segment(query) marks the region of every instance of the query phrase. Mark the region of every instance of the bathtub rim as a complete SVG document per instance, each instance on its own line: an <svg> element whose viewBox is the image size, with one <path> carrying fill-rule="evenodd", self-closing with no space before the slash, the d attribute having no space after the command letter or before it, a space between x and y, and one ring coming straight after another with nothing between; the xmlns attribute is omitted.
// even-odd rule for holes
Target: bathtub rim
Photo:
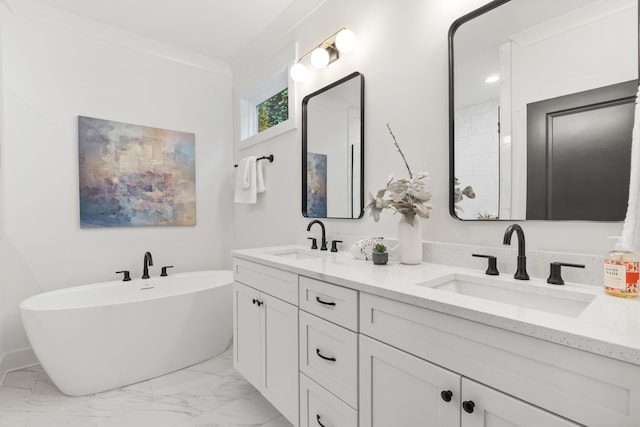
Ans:
<svg viewBox="0 0 640 427"><path fill-rule="evenodd" d="M136 278L126 282L119 280L92 283L67 287L43 292L32 295L22 300L19 305L20 312L56 311L74 310L105 307L114 305L127 304L143 303L147 301L176 297L183 295L196 293L219 287L230 285L233 283L233 270L200 270L188 272L176 273L166 277L153 276L149 279ZM191 276L202 275L206 273L220 273L216 276L224 276L224 281L208 286L186 292L158 295L142 299L123 300L119 302L97 303L88 303L83 305L65 306L60 307L50 306L45 307L39 306L34 307L28 305L37 303L41 304L38 300L44 299L50 297L55 294L56 296L72 293L82 292L84 290L107 288L111 286L138 286L154 279L159 280L170 278L187 278Z"/></svg>

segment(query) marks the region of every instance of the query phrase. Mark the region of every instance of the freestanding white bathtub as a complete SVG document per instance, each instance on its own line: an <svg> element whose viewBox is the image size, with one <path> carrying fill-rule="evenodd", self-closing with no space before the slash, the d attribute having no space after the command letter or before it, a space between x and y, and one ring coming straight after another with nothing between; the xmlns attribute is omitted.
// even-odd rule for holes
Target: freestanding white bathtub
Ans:
<svg viewBox="0 0 640 427"><path fill-rule="evenodd" d="M39 294L26 299L19 306L27 335L35 353L44 369L58 388L65 394L73 396L92 394L145 380L187 367L217 355L226 349L232 339L232 288L233 276L231 271L205 271L150 278L146 280L116 281L80 286Z"/></svg>

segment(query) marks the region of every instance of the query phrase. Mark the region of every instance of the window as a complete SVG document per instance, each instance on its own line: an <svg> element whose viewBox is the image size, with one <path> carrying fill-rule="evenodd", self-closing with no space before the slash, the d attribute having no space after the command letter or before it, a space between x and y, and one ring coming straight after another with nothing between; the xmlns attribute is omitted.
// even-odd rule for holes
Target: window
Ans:
<svg viewBox="0 0 640 427"><path fill-rule="evenodd" d="M259 133L276 125L287 120L289 118L288 97L288 87L279 92L257 105L256 110L257 128Z"/></svg>

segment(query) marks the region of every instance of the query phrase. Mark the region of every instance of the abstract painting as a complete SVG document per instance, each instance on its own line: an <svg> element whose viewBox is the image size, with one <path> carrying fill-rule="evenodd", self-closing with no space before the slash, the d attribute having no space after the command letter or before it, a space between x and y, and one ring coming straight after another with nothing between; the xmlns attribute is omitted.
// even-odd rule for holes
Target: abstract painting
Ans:
<svg viewBox="0 0 640 427"><path fill-rule="evenodd" d="M308 152L307 157L307 217L323 218L327 218L327 155Z"/></svg>
<svg viewBox="0 0 640 427"><path fill-rule="evenodd" d="M80 228L158 226L192 226L196 224L195 155L195 134L129 124L88 117L78 116L79 144Z"/></svg>

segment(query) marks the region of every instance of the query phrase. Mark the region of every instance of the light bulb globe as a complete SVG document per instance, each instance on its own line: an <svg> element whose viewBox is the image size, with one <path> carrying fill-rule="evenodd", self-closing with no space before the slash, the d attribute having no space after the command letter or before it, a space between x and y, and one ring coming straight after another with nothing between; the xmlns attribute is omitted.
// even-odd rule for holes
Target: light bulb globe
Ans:
<svg viewBox="0 0 640 427"><path fill-rule="evenodd" d="M323 69L328 65L330 60L330 56L326 49L322 48L323 47L318 47L312 52L311 57L311 64L317 69Z"/></svg>
<svg viewBox="0 0 640 427"><path fill-rule="evenodd" d="M306 79L307 75L308 74L307 69L304 65L300 63L295 63L290 69L290 76L294 81L299 82L303 81Z"/></svg>
<svg viewBox="0 0 640 427"><path fill-rule="evenodd" d="M343 29L337 34L335 42L337 48L340 52L345 54L351 52L355 48L356 44L356 39L355 34L351 31L347 29Z"/></svg>

